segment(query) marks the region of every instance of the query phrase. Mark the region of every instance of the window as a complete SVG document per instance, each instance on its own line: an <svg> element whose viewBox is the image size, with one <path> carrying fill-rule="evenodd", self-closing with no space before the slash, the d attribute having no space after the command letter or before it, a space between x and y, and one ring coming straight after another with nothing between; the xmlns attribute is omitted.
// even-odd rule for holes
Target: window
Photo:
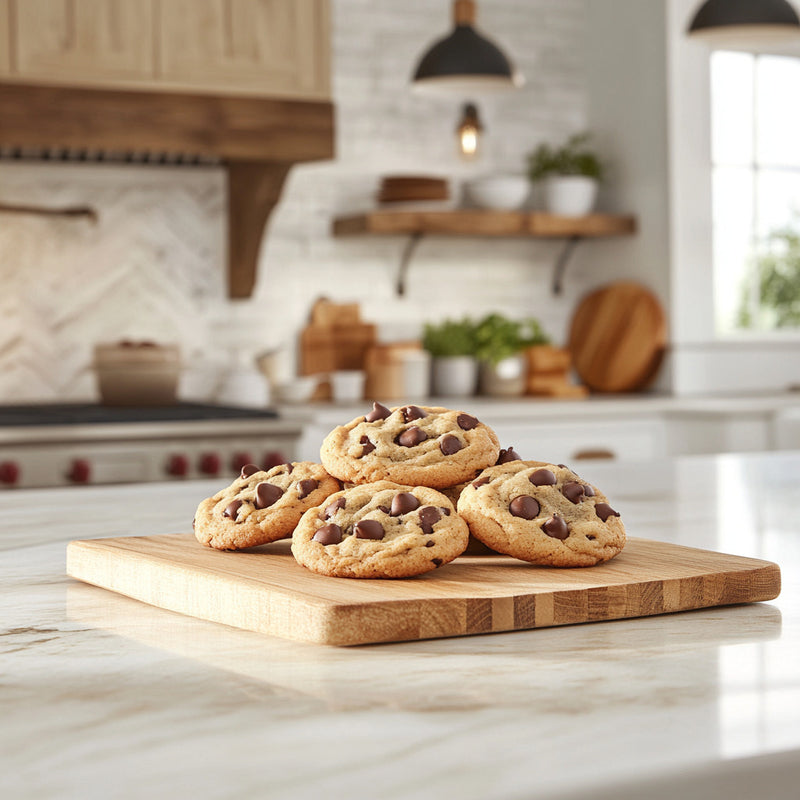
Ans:
<svg viewBox="0 0 800 800"><path fill-rule="evenodd" d="M713 251L715 323L718 334L788 330L800 333L800 58L719 51L711 56Z"/></svg>

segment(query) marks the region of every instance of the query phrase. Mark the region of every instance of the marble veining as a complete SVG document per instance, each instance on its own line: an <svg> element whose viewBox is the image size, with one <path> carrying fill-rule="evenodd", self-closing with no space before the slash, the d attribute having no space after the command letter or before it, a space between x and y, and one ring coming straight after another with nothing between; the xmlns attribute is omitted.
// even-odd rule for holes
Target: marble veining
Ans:
<svg viewBox="0 0 800 800"><path fill-rule="evenodd" d="M179 797L550 798L615 792L617 797L649 797L688 770L721 787L733 768L769 764L763 797L790 797L800 769L800 520L795 502L800 481L800 454L690 458L650 464L585 464L580 473L615 498L631 534L774 560L781 565L785 586L776 601L639 619L481 636L338 649L287 641L177 615L65 577L65 545L72 538L188 531L196 503L219 486L214 482L0 492L3 525L0 537L0 795L7 798Z"/></svg>

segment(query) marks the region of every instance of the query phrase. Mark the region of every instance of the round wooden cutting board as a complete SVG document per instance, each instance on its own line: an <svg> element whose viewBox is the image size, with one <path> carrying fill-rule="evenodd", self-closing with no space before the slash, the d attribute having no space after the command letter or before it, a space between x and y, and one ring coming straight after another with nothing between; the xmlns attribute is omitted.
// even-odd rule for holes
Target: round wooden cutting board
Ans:
<svg viewBox="0 0 800 800"><path fill-rule="evenodd" d="M609 393L638 391L644 388L655 378L666 348L667 336L666 316L656 296L644 286L634 282L620 281L594 291L580 301L571 321L569 344L575 370L583 382L593 391Z"/></svg>

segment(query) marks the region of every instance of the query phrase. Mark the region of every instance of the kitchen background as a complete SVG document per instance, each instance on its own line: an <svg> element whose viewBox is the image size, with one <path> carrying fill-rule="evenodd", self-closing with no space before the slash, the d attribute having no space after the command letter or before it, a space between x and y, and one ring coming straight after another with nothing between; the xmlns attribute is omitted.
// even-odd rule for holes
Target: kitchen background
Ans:
<svg viewBox="0 0 800 800"><path fill-rule="evenodd" d="M193 396L207 395L224 371L270 347L284 347L284 370L292 370L298 334L316 297L360 302L364 319L377 323L384 341L419 335L423 321L500 310L512 317L535 315L557 343L562 343L577 300L592 287L625 276L643 281L659 295L671 319L672 354L655 388L680 392L782 388L800 373L800 356L795 342L738 344L714 342L707 311L697 300L708 293L710 241L699 241L698 230L710 221L702 180L707 167L696 160L708 135L692 116L704 99L702 62L708 55L683 35L693 0L483 0L478 7L478 26L510 54L527 82L518 92L477 99L487 129L482 160L467 165L456 155L454 131L461 102L413 95L408 82L415 64L432 40L451 30L449 1L334 0L331 4L332 96L336 112L336 160L295 166L267 226L255 291L249 300L227 300L225 284L225 176L222 168L78 165L0 162L0 202L57 205L87 204L98 211L99 221L3 215L0 219L0 398L6 402L94 398L96 389L89 366L94 343L129 338L178 343L192 369L186 383ZM382 174L433 173L458 181L489 172L523 172L526 156L540 141L556 142L583 128L593 128L612 168L600 209L637 214L640 234L630 239L582 243L569 265L562 296L550 295L551 270L562 243L523 239L426 238L414 255L405 298L394 295L395 274L405 241L404 237L331 237L333 217L370 208Z"/></svg>
<svg viewBox="0 0 800 800"><path fill-rule="evenodd" d="M190 389L201 392L238 357L249 361L255 353L275 345L289 348L284 365L288 370L297 336L316 297L360 301L364 318L378 324L382 339L419 336L422 321L499 309L511 316L537 315L554 338L560 340L575 300L593 281L577 260L571 266L564 294L555 301L550 294L551 268L561 245L557 242L504 239L431 238L420 245L410 270L406 297L394 296L395 275L404 237L333 238L329 229L335 215L372 207L381 174L429 172L458 180L493 171L523 172L526 154L544 139L560 139L585 127L587 106L584 51L579 45L585 31L585 0L487 0L479 4L479 26L511 53L527 81L520 91L478 100L487 129L483 159L468 165L457 156L454 132L460 110L459 101L415 96L408 85L414 64L431 41L451 29L451 4L416 0L399 5L385 0L336 0L332 4L332 93L336 111L336 161L297 165L292 171L266 231L255 292L249 300L227 300L225 285L225 178L222 168L47 164L0 162L0 201L48 205L90 205L98 211L99 221L3 215L0 230L0 396L5 401L88 399L95 395L94 378L88 369L94 342L129 338L176 342L197 370Z"/></svg>

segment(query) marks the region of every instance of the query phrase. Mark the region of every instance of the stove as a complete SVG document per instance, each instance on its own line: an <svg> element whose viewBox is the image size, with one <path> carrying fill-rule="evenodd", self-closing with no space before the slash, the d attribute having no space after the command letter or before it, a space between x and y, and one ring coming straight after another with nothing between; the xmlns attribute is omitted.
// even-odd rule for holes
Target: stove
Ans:
<svg viewBox="0 0 800 800"><path fill-rule="evenodd" d="M301 431L300 424L280 419L274 410L191 403L181 403L165 406L108 406L86 403L60 403L56 404L0 405L0 489L73 485L124 483L218 477L221 481L232 480L246 462L268 467L294 459Z"/></svg>

